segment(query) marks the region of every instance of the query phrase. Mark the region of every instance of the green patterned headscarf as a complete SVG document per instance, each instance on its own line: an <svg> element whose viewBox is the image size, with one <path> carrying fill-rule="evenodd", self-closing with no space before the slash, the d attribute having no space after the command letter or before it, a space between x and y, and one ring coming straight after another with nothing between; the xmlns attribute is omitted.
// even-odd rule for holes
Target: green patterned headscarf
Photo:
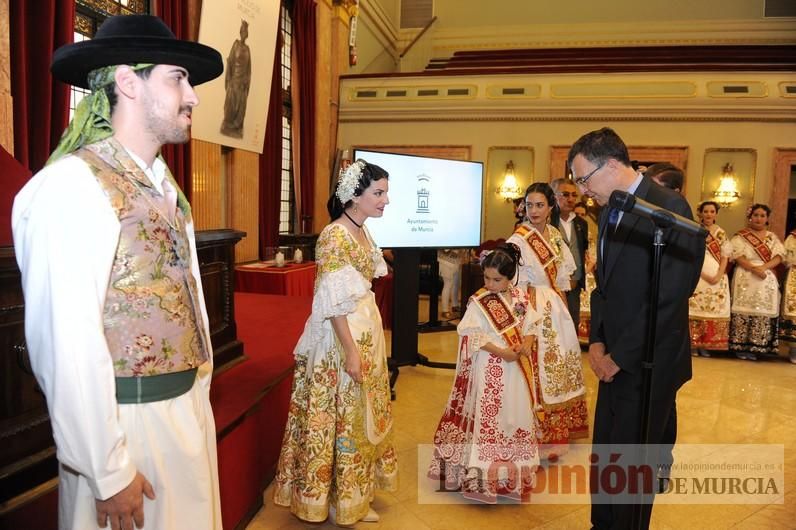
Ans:
<svg viewBox="0 0 796 530"><path fill-rule="evenodd" d="M88 75L88 84L92 93L84 96L76 108L72 120L64 132L58 145L47 161L48 165L86 145L108 138L114 133L111 124L111 110L109 101L104 87L115 82L115 71L119 65L112 65L93 70ZM135 71L150 67L153 63L140 63L130 66Z"/></svg>

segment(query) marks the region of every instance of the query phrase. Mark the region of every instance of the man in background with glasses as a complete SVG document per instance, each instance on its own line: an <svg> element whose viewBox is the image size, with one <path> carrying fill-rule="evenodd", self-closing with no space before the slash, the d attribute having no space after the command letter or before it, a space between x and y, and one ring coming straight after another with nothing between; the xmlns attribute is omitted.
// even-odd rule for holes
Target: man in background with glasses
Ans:
<svg viewBox="0 0 796 530"><path fill-rule="evenodd" d="M576 268L570 278L571 289L566 294L569 312L577 329L579 324L580 310L580 297L581 291L585 286L585 263L588 244L588 223L573 212L579 198L577 187L571 180L560 178L553 180L550 184L555 194L560 212L559 221L556 227L561 233L564 241L569 248L573 256Z"/></svg>

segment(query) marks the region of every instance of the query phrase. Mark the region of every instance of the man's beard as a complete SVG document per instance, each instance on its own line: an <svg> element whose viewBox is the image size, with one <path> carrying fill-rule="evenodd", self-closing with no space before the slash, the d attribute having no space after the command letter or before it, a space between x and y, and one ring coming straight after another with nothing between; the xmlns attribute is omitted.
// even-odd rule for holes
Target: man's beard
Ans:
<svg viewBox="0 0 796 530"><path fill-rule="evenodd" d="M190 125L184 126L179 124L179 119L186 113L190 115L191 111L191 107L185 106L180 107L179 111L175 118L171 119L165 118L157 111L162 108L149 99L147 109L147 131L153 135L160 145L173 144L180 144L188 142L190 138Z"/></svg>

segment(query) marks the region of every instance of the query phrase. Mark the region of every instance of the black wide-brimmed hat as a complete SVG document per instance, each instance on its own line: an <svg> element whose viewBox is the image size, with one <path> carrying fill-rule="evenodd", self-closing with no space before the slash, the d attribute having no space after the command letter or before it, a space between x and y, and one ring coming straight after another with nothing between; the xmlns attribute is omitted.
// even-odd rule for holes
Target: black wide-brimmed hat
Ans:
<svg viewBox="0 0 796 530"><path fill-rule="evenodd" d="M160 18L148 15L123 15L109 17L97 31L93 39L60 47L54 53L51 70L57 79L82 88L89 88L87 78L89 72L102 67L123 64L149 63L183 66L189 73L189 79L192 85L198 85L218 77L223 71L222 57L218 51L200 43L178 39Z"/></svg>

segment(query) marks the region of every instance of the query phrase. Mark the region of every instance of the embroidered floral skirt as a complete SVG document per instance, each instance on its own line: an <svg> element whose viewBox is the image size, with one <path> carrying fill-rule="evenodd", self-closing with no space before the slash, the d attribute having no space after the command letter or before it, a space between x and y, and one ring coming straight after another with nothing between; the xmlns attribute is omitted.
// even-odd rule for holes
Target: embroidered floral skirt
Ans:
<svg viewBox="0 0 796 530"><path fill-rule="evenodd" d="M461 490L463 497L493 504L499 495L518 499L532 487L539 461L537 440L539 435L527 382L518 363L509 363L483 350L459 360L456 376L447 406L434 435L434 455L428 471L428 477L438 481L448 491Z"/></svg>
<svg viewBox="0 0 796 530"><path fill-rule="evenodd" d="M729 340L729 350L735 352L746 352L766 354L778 354L778 317L773 317L748 315L733 313L731 317Z"/></svg>
<svg viewBox="0 0 796 530"><path fill-rule="evenodd" d="M543 315L542 329L539 338L539 347L537 352L531 356L536 389L546 388L547 392L540 392L538 401L542 404L544 413L539 422L542 434L540 445L540 457L549 459L567 454L570 440L588 437L588 412L585 400L585 389L583 381L580 343L574 326L565 304L551 289L536 288L537 300ZM572 396L565 400L546 400L544 394L556 396Z"/></svg>
<svg viewBox="0 0 796 530"><path fill-rule="evenodd" d="M589 437L588 412L584 396L578 396L566 402L553 405L545 405L544 419L539 422L542 433L542 438L540 442L540 459L554 459L567 453L570 441Z"/></svg>
<svg viewBox="0 0 796 530"><path fill-rule="evenodd" d="M721 319L701 319L691 318L689 321L691 344L692 348L699 348L709 350L727 350L729 346L729 329L730 321Z"/></svg>
<svg viewBox="0 0 796 530"><path fill-rule="evenodd" d="M361 351L365 381L361 386L355 383L343 373L336 346L315 362L311 375L307 375L307 358L298 355L287 423L275 481L274 504L289 507L298 518L312 522L321 522L327 518L330 505L335 507L337 524L354 524L367 514L376 488L394 492L397 488L397 462L390 432L374 446L368 435L367 401L366 394L374 390L380 392L379 401L386 399L389 407L389 385L384 372L377 383L368 382L369 355L385 355L384 349L369 349L363 342L371 338L365 333L357 341ZM389 415L389 410L380 410L380 416Z"/></svg>

